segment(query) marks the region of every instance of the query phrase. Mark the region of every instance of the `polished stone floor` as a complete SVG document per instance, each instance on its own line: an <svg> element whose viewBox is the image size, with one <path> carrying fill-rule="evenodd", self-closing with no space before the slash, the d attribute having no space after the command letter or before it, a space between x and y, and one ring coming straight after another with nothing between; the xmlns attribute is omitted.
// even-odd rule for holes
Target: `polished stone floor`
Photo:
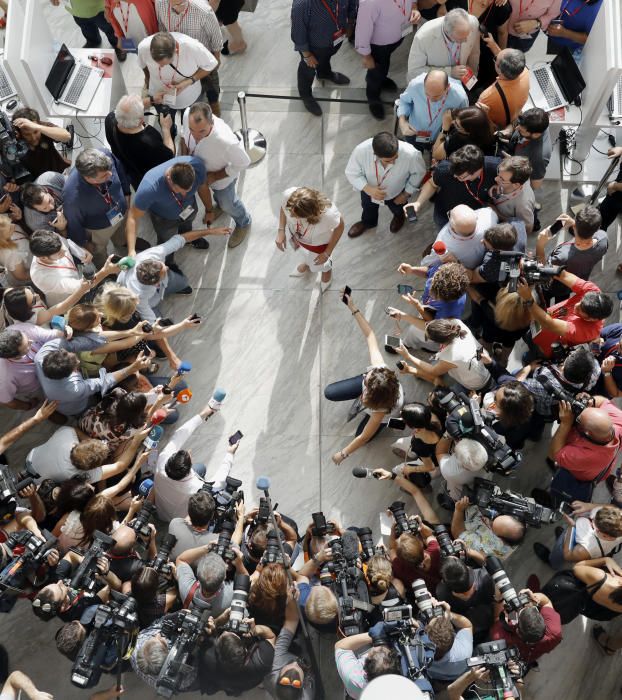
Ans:
<svg viewBox="0 0 622 700"><path fill-rule="evenodd" d="M263 473L271 477L274 500L304 528L311 512L319 509L347 524L369 525L379 537L379 512L400 494L392 484L356 480L350 475L353 465L386 466L396 463L389 445L399 434L381 436L337 468L329 457L349 441L356 423L346 423L347 405L331 404L323 399L323 387L329 382L358 373L368 364L365 344L351 316L340 302L339 288L349 283L355 300L379 335L395 330L383 311L388 304L398 304L396 266L402 261L415 262L435 234L429 210L422 215L418 224L393 235L388 231L388 212L382 212L378 228L353 241L344 236L334 254L334 287L321 296L318 279L290 279L296 255L279 252L274 245L281 192L290 185L309 185L322 189L338 204L348 227L360 217L358 197L342 174L352 146L382 129L393 130L393 118L378 124L361 104L326 105L323 118L311 117L295 100L248 97L249 126L261 130L268 142L267 158L241 176L239 189L255 220L247 241L230 251L221 238L212 239L209 253L184 249L178 256L196 291L189 297L178 297L167 305L167 314L176 319L195 311L205 318L199 330L175 341L177 355L192 362L194 368L188 380L195 397L182 413L189 418L218 385L229 391L223 410L190 440L194 455L207 463L208 473L218 465L228 436L238 428L245 434L232 474L244 479L248 503L256 502L255 478ZM238 90L286 97L295 93L296 57L289 38L289 1L261 0L256 14L241 16L249 47L245 55L222 59L223 117L236 129L241 122L235 101ZM565 629L564 643L528 678L528 697L573 700L616 696L620 687L616 659L603 657L589 635L593 623L581 618ZM2 623L2 640L11 652L12 665L31 674L40 687L63 699L87 697L69 684L69 665L53 648L54 622L45 624L36 619L23 601ZM516 585L522 588L529 573L537 572L545 582L551 572L532 555L531 544L537 538L549 543L553 532L532 532L507 567ZM334 67L352 77L351 87L335 92L319 87L318 95L363 99L364 75L354 50L346 43L334 61ZM523 491L548 483L550 475L544 461L546 443L529 447L513 488ZM619 286L615 273L620 247L617 226L611 226L609 254L592 278L606 291L615 292ZM539 198L543 204L542 219L546 224L567 206L569 192L553 179L546 182ZM82 44L80 32L62 10L41 2L55 34L70 46ZM331 640L319 640L322 673L330 700L342 697L341 686L333 669ZM52 428L46 426L29 435L8 454L16 468L31 445L41 443ZM139 92L143 79L132 55L122 68L129 91ZM132 675L125 678L126 697L139 700L156 697ZM395 52L392 75L399 85L404 85L408 45ZM408 400L422 399L428 387L409 379L404 386ZM21 420L15 413L3 411L0 419L8 426ZM244 697L265 698L260 688ZM95 134L97 123L88 127Z"/></svg>

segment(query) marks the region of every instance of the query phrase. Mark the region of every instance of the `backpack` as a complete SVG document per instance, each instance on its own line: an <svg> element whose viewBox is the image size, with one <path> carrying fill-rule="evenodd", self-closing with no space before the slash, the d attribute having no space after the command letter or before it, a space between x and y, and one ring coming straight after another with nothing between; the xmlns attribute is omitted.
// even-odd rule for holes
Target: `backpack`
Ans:
<svg viewBox="0 0 622 700"><path fill-rule="evenodd" d="M562 624L567 624L581 614L593 620L606 621L613 619L621 614L592 601L593 596L600 588L606 579L606 575L600 580L588 586L574 576L570 570L565 570L556 573L542 589L542 593L549 597L555 609L559 614Z"/></svg>

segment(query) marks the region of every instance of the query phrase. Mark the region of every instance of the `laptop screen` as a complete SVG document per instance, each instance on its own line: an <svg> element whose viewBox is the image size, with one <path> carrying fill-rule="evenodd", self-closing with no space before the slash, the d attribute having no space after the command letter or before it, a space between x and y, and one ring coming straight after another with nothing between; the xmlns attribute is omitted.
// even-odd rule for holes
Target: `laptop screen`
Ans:
<svg viewBox="0 0 622 700"><path fill-rule="evenodd" d="M573 102L581 93L585 89L586 85L582 75L571 53L567 47L564 47L560 53L551 63L551 68L564 95L568 102Z"/></svg>
<svg viewBox="0 0 622 700"><path fill-rule="evenodd" d="M75 64L75 60L65 44L62 45L59 51L45 83L46 86L55 99L59 99L61 95L71 71Z"/></svg>

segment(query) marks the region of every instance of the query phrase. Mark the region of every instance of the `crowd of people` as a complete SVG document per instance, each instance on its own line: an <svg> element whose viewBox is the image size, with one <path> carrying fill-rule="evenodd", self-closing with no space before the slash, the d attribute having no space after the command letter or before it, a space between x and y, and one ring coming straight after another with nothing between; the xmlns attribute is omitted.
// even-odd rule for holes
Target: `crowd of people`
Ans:
<svg viewBox="0 0 622 700"><path fill-rule="evenodd" d="M384 118L383 92L399 92L389 74L391 53L412 33L408 81L395 106L400 136L383 130L356 145L343 176L361 196L361 217L346 230L352 240L377 227L382 206L390 208L390 234L414 228L428 206L435 231L418 231L428 245L421 259L394 262L402 308L388 306L384 345L357 304L357 293L348 287L338 293L368 345L369 365L362 373L327 385L324 400L352 402L346 419L361 418L353 436L331 459L339 467L385 429L402 431L392 448L400 463L391 468L352 468L353 476L395 482L408 499L390 504L391 532L383 546L373 531L316 511L302 524L273 508L267 483L257 505L247 503L233 463L243 435L236 433L223 445L223 460L213 475L186 444L221 407L225 394L219 388L192 417L181 422L178 408L192 397L183 377L192 368L174 352L178 334L204 335L199 313L175 320L167 317L166 296L192 294L192 283L174 256L184 246L206 251L209 236L226 236L229 249L242 245L251 230L252 216L237 192L237 178L251 160L220 112L220 56L245 52L237 0L71 0L71 12L90 47L98 46L104 32L121 62L134 52L146 78L143 93L124 95L104 122L108 148L61 149L73 140L70 130L45 121L33 108L21 107L11 115L14 139L25 145L21 177L3 163L0 179L0 263L4 266L0 311L0 405L19 414L21 423L0 438L0 612L10 615L20 598L27 598L37 618L57 625L55 647L72 662L71 683L92 690L109 673L111 688L90 697L103 700L123 694L112 676L131 672L162 696L186 692L241 694L260 685L277 699L337 697L334 690L325 695L311 640L317 636L335 641L335 665L349 699L376 700L393 691L402 700L518 697L541 656L556 650L564 626L580 615L603 622L622 614L622 569L612 557L622 548L622 410L612 401L622 395L622 323L609 323L615 302L589 278L608 253L608 230L622 207L622 169L598 206L587 205L575 214L543 210L536 200L551 154L548 114L527 106L530 79L525 57L540 31L548 33L550 52L568 45L578 57L602 0L537 0L526 6L513 0L434 1L428 0L292 0L291 39L300 56L298 89L306 110L322 114L311 90L315 78L346 86L350 79L332 70L330 59L348 38L363 58L370 114ZM303 185L282 189L274 255L293 249L298 259L291 276L318 275L322 293L332 285L332 255L347 225L337 205L322 191ZM537 557L552 568L550 581L512 582L503 563L521 546L528 527L551 526L532 547ZM51 699L22 672L8 674L0 698ZM23 464L12 464L5 452L45 421L54 428L48 440L32 446ZM612 657L622 646L622 639L596 624L593 644ZM548 441L547 468L521 459L527 442ZM507 490L505 477L530 473L538 486L528 495ZM427 402L408 399L418 382L429 384ZM221 213L231 218L233 226L212 226Z"/></svg>

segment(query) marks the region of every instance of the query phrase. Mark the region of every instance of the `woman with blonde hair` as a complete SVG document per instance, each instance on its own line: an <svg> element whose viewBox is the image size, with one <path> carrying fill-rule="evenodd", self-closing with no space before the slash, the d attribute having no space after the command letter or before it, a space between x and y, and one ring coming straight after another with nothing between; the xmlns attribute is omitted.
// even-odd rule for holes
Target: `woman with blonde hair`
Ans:
<svg viewBox="0 0 622 700"><path fill-rule="evenodd" d="M369 622L372 625L382 620L382 611L381 604L385 601L396 600L402 602L405 598L405 589L403 583L393 576L392 565L387 555L383 553L378 553L371 557L367 563L367 578L370 601L376 608L371 614Z"/></svg>
<svg viewBox="0 0 622 700"><path fill-rule="evenodd" d="M32 257L30 252L28 238L24 232L5 214L0 214L0 263L5 269L6 282L10 285L19 285L30 281L30 264Z"/></svg>
<svg viewBox="0 0 622 700"><path fill-rule="evenodd" d="M278 249L285 252L287 241L287 232L289 232L291 247L295 250L300 250L303 255L303 260L289 276L300 277L309 272L321 272L321 291L325 291L330 285L332 278L332 261L331 256L344 230L344 220L337 208L323 193L308 187L292 188L284 190L279 216L279 226L275 242Z"/></svg>

